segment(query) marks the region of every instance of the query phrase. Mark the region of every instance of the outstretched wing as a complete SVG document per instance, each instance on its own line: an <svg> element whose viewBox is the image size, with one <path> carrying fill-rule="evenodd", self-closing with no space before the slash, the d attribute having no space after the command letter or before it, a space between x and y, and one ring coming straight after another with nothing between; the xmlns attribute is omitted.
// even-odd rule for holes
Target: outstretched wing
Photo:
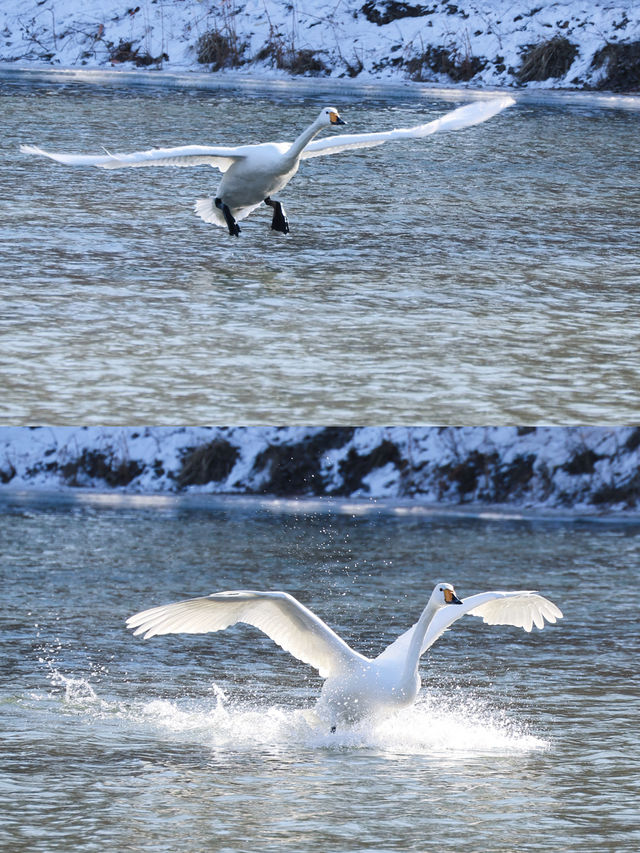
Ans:
<svg viewBox="0 0 640 853"><path fill-rule="evenodd" d="M276 591L264 592L242 590L223 592L157 607L139 613L127 619L127 627L145 639L158 635L173 633L203 633L219 631L240 622L255 626L293 656L317 669L321 676L326 677L339 671L355 658L361 657L317 616L288 593Z"/></svg>
<svg viewBox="0 0 640 853"><path fill-rule="evenodd" d="M347 150L379 146L389 141L425 137L441 131L456 130L483 122L497 114L516 102L510 95L485 101L476 102L456 109L431 122L413 127L388 131L362 134L350 134L319 139L309 143L302 153L301 159L336 153Z"/></svg>
<svg viewBox="0 0 640 853"><path fill-rule="evenodd" d="M555 623L557 619L562 618L562 613L558 607L550 601L537 593L529 591L491 591L464 598L462 605L448 605L437 611L426 632L421 649L421 655L458 619L467 614L480 617L486 624L497 625L510 625L522 628L529 633L534 625L540 629L544 629L545 619L550 623ZM415 624L384 650L378 659L394 658L403 655L408 650Z"/></svg>
<svg viewBox="0 0 640 853"><path fill-rule="evenodd" d="M525 591L521 592L488 592L469 597L463 601L463 607L469 607L469 615L478 616L488 625L510 625L523 628L527 632L531 631L534 625L541 630L545 625L545 619L550 623L554 623L563 616L559 608L552 602L535 592Z"/></svg>
<svg viewBox="0 0 640 853"><path fill-rule="evenodd" d="M24 153L43 156L66 165L79 166L94 166L106 169L114 169L130 167L144 167L163 166L186 167L202 165L209 165L224 172L236 161L244 158L244 154L233 148L217 146L185 146L173 148L160 148L126 154L117 154L85 155L48 152L35 146L21 145L20 150Z"/></svg>

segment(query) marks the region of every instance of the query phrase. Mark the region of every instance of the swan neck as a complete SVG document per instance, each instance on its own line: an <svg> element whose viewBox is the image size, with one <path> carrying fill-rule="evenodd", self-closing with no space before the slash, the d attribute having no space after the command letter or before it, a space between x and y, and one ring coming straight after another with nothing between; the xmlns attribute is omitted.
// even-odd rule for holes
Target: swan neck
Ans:
<svg viewBox="0 0 640 853"><path fill-rule="evenodd" d="M301 133L292 144L286 154L287 160L297 161L305 147L317 134L322 126L317 120Z"/></svg>
<svg viewBox="0 0 640 853"><path fill-rule="evenodd" d="M416 624L407 654L406 665L407 673L416 673L419 662L424 638L431 622L439 608L437 605L429 601Z"/></svg>

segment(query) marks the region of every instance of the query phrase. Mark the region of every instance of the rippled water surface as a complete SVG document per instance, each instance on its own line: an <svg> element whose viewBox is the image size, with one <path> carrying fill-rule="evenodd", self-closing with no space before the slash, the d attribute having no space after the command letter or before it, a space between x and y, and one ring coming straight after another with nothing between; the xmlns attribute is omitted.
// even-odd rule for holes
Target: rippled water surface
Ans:
<svg viewBox="0 0 640 853"><path fill-rule="evenodd" d="M3 711L0 781L4 805L0 825L3 849L14 851L319 851L539 851L630 850L639 848L637 720L640 710L637 611L640 526L448 518L356 506L320 513L315 504L213 502L188 511L180 502L155 500L134 509L83 502L49 506L3 500L0 510L0 580L2 584L0 695ZM484 626L464 616L423 659L423 690L417 705L385 723L331 734L310 715L320 683L310 671L251 629L239 627L217 635L161 637L145 642L125 631L124 618L142 607L225 588L284 588L301 598L359 650L373 654L413 622L437 579L452 580L461 596L492 588L539 588L561 606L566 618L542 632Z"/></svg>
<svg viewBox="0 0 640 853"><path fill-rule="evenodd" d="M640 273L638 262L640 112L598 108L597 102L559 106L522 103L484 125L454 134L308 161L283 195L293 228L288 237L271 232L267 207L251 216L238 240L200 221L191 210L195 199L214 193L219 174L208 168L113 171L71 168L18 153L20 142L66 151L134 150L187 143L236 143L293 138L329 99L337 104L354 133L427 121L471 96L445 101L427 94L385 95L382 91L246 90L150 89L59 83L19 85L0 81L3 127L0 192L2 198L0 355L3 387L0 414L6 421L119 422L365 422L620 422L638 418Z"/></svg>

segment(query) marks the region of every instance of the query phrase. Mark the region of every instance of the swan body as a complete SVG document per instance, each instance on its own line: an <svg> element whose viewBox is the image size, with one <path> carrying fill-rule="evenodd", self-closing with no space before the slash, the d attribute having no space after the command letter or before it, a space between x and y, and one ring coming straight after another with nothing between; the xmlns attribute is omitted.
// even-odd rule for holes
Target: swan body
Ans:
<svg viewBox="0 0 640 853"><path fill-rule="evenodd" d="M536 593L528 591L482 593L460 600L449 583L441 583L436 585L418 621L375 658L368 658L353 649L316 615L288 593L277 591L228 591L152 608L131 616L126 626L145 639L158 635L174 633L203 633L221 630L237 623L254 625L293 656L315 668L324 680L317 707L318 714L332 726L356 722L364 718L383 716L414 703L421 685L419 670L420 657L450 625L465 614L478 616L486 623L512 625L531 632L533 625L542 630L546 620L552 624L563 615L555 604Z"/></svg>
<svg viewBox="0 0 640 853"><path fill-rule="evenodd" d="M513 98L505 96L460 107L431 122L405 129L314 139L323 128L345 124L334 107L324 108L313 122L291 143L271 142L233 147L197 145L155 149L127 154L80 155L49 152L33 145L20 145L22 153L44 156L66 165L79 166L93 166L105 169L163 166L182 167L208 165L222 171L222 177L214 198L200 199L195 203L195 211L204 221L227 227L231 235L237 236L241 230L237 222L245 218L263 202L273 208L272 230L289 233L289 225L281 203L270 198L285 187L297 172L301 160L351 150L373 147L395 140L422 138L441 131L461 129L487 120L515 102Z"/></svg>

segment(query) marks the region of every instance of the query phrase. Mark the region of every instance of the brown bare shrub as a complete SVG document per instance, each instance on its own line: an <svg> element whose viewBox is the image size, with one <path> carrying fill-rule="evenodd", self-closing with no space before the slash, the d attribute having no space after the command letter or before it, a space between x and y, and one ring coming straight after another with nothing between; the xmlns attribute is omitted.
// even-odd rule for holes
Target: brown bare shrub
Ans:
<svg viewBox="0 0 640 853"><path fill-rule="evenodd" d="M234 31L226 33L217 29L213 29L201 34L196 43L196 49L197 61L202 64L210 64L212 71L217 71L223 68L231 68L240 66L245 63L244 55L247 45L238 38Z"/></svg>
<svg viewBox="0 0 640 853"><path fill-rule="evenodd" d="M226 479L231 472L239 456L239 450L233 445L224 439L216 439L211 442L200 447L188 449L182 459L182 466L177 476L178 487L184 488L190 485L203 485L210 482L219 482Z"/></svg>
<svg viewBox="0 0 640 853"><path fill-rule="evenodd" d="M597 88L619 92L624 91L628 92L640 90L640 41L623 43L608 43L595 54L592 63L592 67L597 68L605 67L606 75L597 83Z"/></svg>
<svg viewBox="0 0 640 853"><path fill-rule="evenodd" d="M425 69L431 72L447 74L453 82L466 82L486 67L487 62L479 57L471 55L469 51L462 52L454 48L428 46L423 53L408 60L405 65L411 79L419 81L429 78L427 74L425 78Z"/></svg>
<svg viewBox="0 0 640 853"><path fill-rule="evenodd" d="M112 46L109 53L109 59L111 63L116 64L127 62L132 62L138 67L147 67L154 64L159 65L170 58L165 52L154 58L148 51L140 52L140 49L134 46L134 42L125 42L121 41L117 46Z"/></svg>
<svg viewBox="0 0 640 853"><path fill-rule="evenodd" d="M103 452L98 450L90 450L85 448L79 457L66 463L60 467L61 474L69 486L78 486L83 484L82 477L102 480L111 487L127 486L144 471L144 466L134 460L119 457L112 451Z"/></svg>
<svg viewBox="0 0 640 853"><path fill-rule="evenodd" d="M317 52L309 49L296 49L293 40L289 41L279 34L272 32L265 44L256 55L255 60L260 61L270 60L276 68L298 75L308 74L312 76L327 74L331 71L324 62L318 57Z"/></svg>
<svg viewBox="0 0 640 853"><path fill-rule="evenodd" d="M521 83L525 83L533 81L542 81L552 78L558 78L564 76L569 70L578 52L578 47L572 43L564 36L557 35L540 43L526 47L522 54L522 62L516 73L517 80Z"/></svg>

